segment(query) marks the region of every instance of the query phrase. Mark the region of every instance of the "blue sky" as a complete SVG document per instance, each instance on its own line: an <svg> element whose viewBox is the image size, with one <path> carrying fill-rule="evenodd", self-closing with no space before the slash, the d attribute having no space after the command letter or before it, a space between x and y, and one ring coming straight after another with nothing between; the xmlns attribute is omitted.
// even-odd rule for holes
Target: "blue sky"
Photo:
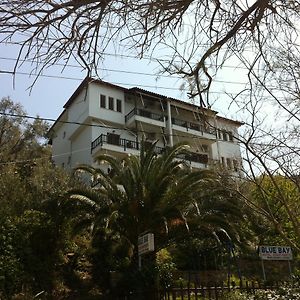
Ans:
<svg viewBox="0 0 300 300"><path fill-rule="evenodd" d="M64 104L72 94L86 74L82 68L74 63L70 62L70 66L63 70L62 67L57 65L45 70L35 83L31 90L29 89L36 77L27 75L32 71L33 66L29 61L25 61L22 66L18 69L14 80L11 74L0 73L0 97L10 96L16 102L20 102L29 115L36 115L47 118L57 118L61 112ZM189 101L185 91L180 90L180 85L184 82L177 77L165 76L158 77L159 65L155 60L132 58L133 54L128 52L120 54L113 51L107 53L99 66L101 79L126 87L138 86L147 90L166 95L183 100ZM211 98L214 104L212 108L220 111L223 116L236 118L234 108L227 109L229 101L224 91L235 93L242 86L238 84L244 76L241 69L233 69L234 64L228 63L228 68L221 71L217 78L217 82L213 82ZM17 48L12 45L0 45L0 71L12 71L17 53ZM161 53L157 52L156 58L162 59ZM227 82L233 81L232 85ZM227 81L225 83L218 81Z"/></svg>

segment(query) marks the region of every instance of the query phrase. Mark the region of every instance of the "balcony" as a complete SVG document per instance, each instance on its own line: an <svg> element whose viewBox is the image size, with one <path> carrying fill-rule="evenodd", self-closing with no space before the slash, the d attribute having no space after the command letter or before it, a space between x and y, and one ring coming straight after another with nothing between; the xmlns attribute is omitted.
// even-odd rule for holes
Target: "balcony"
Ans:
<svg viewBox="0 0 300 300"><path fill-rule="evenodd" d="M141 147L141 143L133 140L123 139L125 138L120 138L120 135L114 134L101 134L99 137L94 140L91 144L91 153L94 154L102 150L110 151L115 152L120 154L124 153L128 154L130 153L135 155L139 155L139 151ZM157 154L161 154L165 149L166 148L156 146L154 150ZM153 143L151 143L146 141L145 143L145 147L147 147L147 142L149 146Z"/></svg>
<svg viewBox="0 0 300 300"><path fill-rule="evenodd" d="M194 123L189 121L179 120L181 119L172 118L173 129L182 132L207 138L207 139L211 139L215 140L216 138L216 130L212 126L208 127L198 123Z"/></svg>
<svg viewBox="0 0 300 300"><path fill-rule="evenodd" d="M147 124L161 127L165 127L165 118L163 114L160 114L149 111L144 109L135 108L129 112L125 117L125 122L128 127L133 126L135 126L135 121L139 121Z"/></svg>
<svg viewBox="0 0 300 300"><path fill-rule="evenodd" d="M127 154L139 155L139 151L141 147L141 142L120 138L120 136L116 134L110 134L106 135L102 134L91 143L91 152L95 157L103 151L110 152L117 157L121 157ZM209 163L209 159L207 154L195 153L190 152L185 154L180 155L178 158L186 161L194 168L207 168ZM156 146L154 150L157 154L162 154L166 148ZM153 143L145 141L144 144L146 148Z"/></svg>

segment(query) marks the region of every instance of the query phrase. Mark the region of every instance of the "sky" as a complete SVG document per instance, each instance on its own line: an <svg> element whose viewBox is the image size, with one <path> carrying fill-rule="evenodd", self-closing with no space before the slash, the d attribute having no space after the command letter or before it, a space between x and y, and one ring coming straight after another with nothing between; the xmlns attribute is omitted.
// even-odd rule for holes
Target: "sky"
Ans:
<svg viewBox="0 0 300 300"><path fill-rule="evenodd" d="M64 105L86 75L86 72L77 64L72 62L63 70L61 65L56 65L46 69L43 73L32 86L36 76L30 74L34 66L29 61L25 61L20 68L17 69L17 73L15 77L4 72L13 70L18 52L16 46L12 45L0 45L0 98L8 96L15 102L21 103L28 115L46 118L56 119L62 111ZM158 75L160 67L156 60L165 58L158 49L151 60L147 57L143 59L135 58L133 53L127 52L117 53L113 50L108 50L99 66L101 79L128 88L137 86L147 90L189 102L186 91L182 91L180 87L183 81L176 76ZM218 75L212 85L210 97L213 109L219 111L222 116L237 119L236 108L229 107L230 99L226 96L226 92L236 94L241 87L240 83L246 81L245 74L245 70L242 69L234 62L228 62Z"/></svg>

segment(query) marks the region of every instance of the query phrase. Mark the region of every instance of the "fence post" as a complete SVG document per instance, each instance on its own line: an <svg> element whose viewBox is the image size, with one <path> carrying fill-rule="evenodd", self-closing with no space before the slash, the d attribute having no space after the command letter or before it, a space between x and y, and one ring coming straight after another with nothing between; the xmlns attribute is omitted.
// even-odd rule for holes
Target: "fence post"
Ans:
<svg viewBox="0 0 300 300"><path fill-rule="evenodd" d="M190 270L188 273L188 284L187 288L188 296L188 300L192 299L190 297Z"/></svg>
<svg viewBox="0 0 300 300"><path fill-rule="evenodd" d="M211 289L210 285L206 288L208 288L208 299L211 300Z"/></svg>
<svg viewBox="0 0 300 300"><path fill-rule="evenodd" d="M173 287L172 292L172 300L176 300L176 295L177 297L176 291Z"/></svg>
<svg viewBox="0 0 300 300"><path fill-rule="evenodd" d="M204 299L205 297L205 291L202 283L201 286L201 294Z"/></svg>
<svg viewBox="0 0 300 300"><path fill-rule="evenodd" d="M215 299L218 300L218 291L217 282L215 282Z"/></svg>
<svg viewBox="0 0 300 300"><path fill-rule="evenodd" d="M222 280L221 285L221 297L223 297L224 293L224 284Z"/></svg>
<svg viewBox="0 0 300 300"><path fill-rule="evenodd" d="M183 285L181 282L180 286L181 298L181 300L184 300L184 294L183 289Z"/></svg>
<svg viewBox="0 0 300 300"><path fill-rule="evenodd" d="M194 284L194 288L195 300L198 300L198 286L195 280Z"/></svg>

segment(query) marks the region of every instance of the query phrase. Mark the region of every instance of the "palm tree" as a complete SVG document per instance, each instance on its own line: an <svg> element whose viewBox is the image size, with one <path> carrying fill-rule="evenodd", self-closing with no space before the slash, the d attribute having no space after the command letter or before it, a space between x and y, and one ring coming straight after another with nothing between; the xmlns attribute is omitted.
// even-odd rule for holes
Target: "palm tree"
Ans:
<svg viewBox="0 0 300 300"><path fill-rule="evenodd" d="M147 232L152 232L155 236L155 251L185 239L188 233L193 232L192 236L210 235L218 241L222 238L219 232L225 232L231 237L237 236L235 221L241 215L233 199L223 186L216 174L208 170L192 170L187 166L185 161L179 157L187 152L189 147L185 144L179 144L166 150L158 155L156 151L156 146L154 142L151 146L142 144L140 156L129 156L121 160L108 155L99 156L99 161L110 165L111 170L109 174L98 168L85 165L78 167L77 171L88 173L97 185L93 189L89 188L74 190L70 193L70 198L77 209L79 225L90 225L95 239L108 247L107 253L111 253L116 259L117 255L112 254L123 250L122 255L126 255L130 260L137 257L137 246L138 236Z"/></svg>
<svg viewBox="0 0 300 300"><path fill-rule="evenodd" d="M157 250L168 243L168 236L172 236L172 229L176 227L183 227L188 230L188 224L184 212L193 202L196 196L213 178L213 173L206 170L192 171L185 165L185 161L178 158L181 154L186 153L188 146L184 144L178 144L158 155L155 150L156 144L154 143L149 147L142 145L140 156L127 156L124 160L119 160L114 157L106 155L99 156L99 161L107 163L111 166L111 171L108 175L100 169L96 169L89 166L80 166L77 170L88 172L97 183L99 187L91 190L73 192L71 198L79 200L85 207L90 209L85 220L92 219L95 225L106 228L119 233L119 235L128 240L133 246L137 245L138 236L145 232L154 232Z"/></svg>

